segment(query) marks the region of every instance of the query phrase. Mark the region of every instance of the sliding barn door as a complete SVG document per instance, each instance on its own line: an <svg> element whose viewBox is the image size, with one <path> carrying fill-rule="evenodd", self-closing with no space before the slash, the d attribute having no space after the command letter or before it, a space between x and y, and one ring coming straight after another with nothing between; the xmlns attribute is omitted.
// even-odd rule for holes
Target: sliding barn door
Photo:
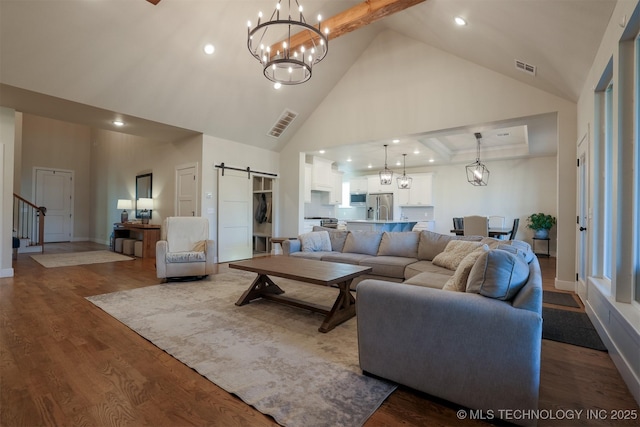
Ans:
<svg viewBox="0 0 640 427"><path fill-rule="evenodd" d="M218 171L218 262L226 262L252 258L252 186L252 180L248 179L248 173L226 169Z"/></svg>

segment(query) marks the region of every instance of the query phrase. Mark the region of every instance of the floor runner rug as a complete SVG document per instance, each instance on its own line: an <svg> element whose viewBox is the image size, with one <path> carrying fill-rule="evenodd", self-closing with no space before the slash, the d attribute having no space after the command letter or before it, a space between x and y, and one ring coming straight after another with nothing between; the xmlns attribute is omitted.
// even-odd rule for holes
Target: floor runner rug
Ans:
<svg viewBox="0 0 640 427"><path fill-rule="evenodd" d="M556 305L568 306L569 307L580 308L580 305L577 303L572 294L559 292L549 291L544 290L543 293L543 302Z"/></svg>
<svg viewBox="0 0 640 427"><path fill-rule="evenodd" d="M579 346L603 351L607 351L607 349L601 340L598 334L586 313L543 307L543 331L542 338Z"/></svg>
<svg viewBox="0 0 640 427"><path fill-rule="evenodd" d="M105 250L100 251L91 251L66 253L44 254L39 254L31 255L31 258L47 268L64 267L90 264L133 260L134 258L114 252Z"/></svg>
<svg viewBox="0 0 640 427"><path fill-rule="evenodd" d="M261 412L270 415L282 426L361 426L395 389L395 384L363 375L358 364L356 318L351 319L325 334L318 331L323 316L309 311L261 300L239 307L234 304L256 276L246 272L230 272L210 276L206 281L169 283L86 298L155 345L230 393L234 394ZM276 282L285 290L287 296L323 305L331 305L339 290L275 278Z"/></svg>

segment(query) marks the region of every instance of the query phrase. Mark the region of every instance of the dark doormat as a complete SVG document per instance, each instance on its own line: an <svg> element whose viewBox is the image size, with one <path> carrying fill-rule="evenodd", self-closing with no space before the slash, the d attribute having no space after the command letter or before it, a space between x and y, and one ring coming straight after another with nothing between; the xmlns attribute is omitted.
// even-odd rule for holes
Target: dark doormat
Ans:
<svg viewBox="0 0 640 427"><path fill-rule="evenodd" d="M544 290L543 293L543 302L546 303L571 307L580 308L580 306L575 300L572 294Z"/></svg>
<svg viewBox="0 0 640 427"><path fill-rule="evenodd" d="M543 307L543 329L542 338L593 349L603 351L608 351L591 322L586 313Z"/></svg>

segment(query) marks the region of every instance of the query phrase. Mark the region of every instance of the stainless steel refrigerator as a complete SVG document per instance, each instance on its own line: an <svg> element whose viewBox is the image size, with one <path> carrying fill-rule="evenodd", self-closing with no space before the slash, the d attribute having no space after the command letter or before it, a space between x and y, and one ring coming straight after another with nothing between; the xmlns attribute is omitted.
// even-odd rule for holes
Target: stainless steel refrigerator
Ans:
<svg viewBox="0 0 640 427"><path fill-rule="evenodd" d="M379 193L375 194L367 194L367 220L393 220L393 193Z"/></svg>

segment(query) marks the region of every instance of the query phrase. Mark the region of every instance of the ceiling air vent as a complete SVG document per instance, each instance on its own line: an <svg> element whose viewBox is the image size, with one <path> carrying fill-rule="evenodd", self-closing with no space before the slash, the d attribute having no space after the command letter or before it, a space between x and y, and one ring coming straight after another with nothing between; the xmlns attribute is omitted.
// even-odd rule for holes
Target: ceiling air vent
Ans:
<svg viewBox="0 0 640 427"><path fill-rule="evenodd" d="M519 70L534 76L536 75L536 66L529 64L519 60L515 60L515 68Z"/></svg>
<svg viewBox="0 0 640 427"><path fill-rule="evenodd" d="M268 133L268 135L275 138L279 138L283 132L284 132L297 116L298 114L289 110L284 110L274 125Z"/></svg>

